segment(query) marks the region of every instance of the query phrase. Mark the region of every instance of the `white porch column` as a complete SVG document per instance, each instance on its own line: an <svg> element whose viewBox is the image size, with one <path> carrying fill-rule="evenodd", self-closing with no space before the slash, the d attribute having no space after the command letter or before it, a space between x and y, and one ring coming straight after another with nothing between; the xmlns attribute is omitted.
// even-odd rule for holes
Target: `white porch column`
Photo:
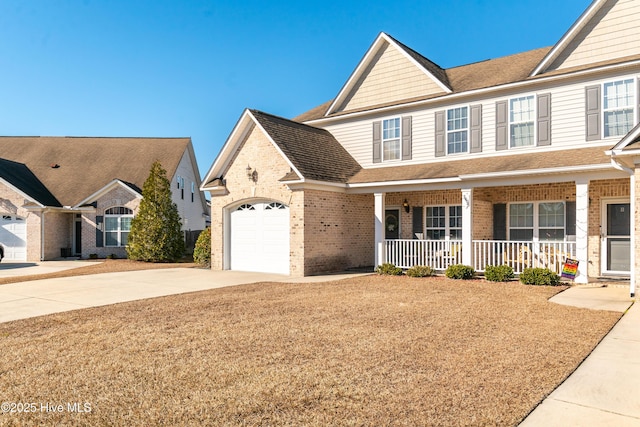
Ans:
<svg viewBox="0 0 640 427"><path fill-rule="evenodd" d="M464 265L473 266L473 248L472 244L473 230L472 212L473 200L473 189L461 189L462 195L462 262Z"/></svg>
<svg viewBox="0 0 640 427"><path fill-rule="evenodd" d="M374 267L385 263L385 231L384 227L385 215L385 193L374 193L374 207L375 221L374 232L375 254Z"/></svg>
<svg viewBox="0 0 640 427"><path fill-rule="evenodd" d="M636 185L637 182L635 174L639 173L640 170L636 168L630 178L630 258L630 296L635 298L636 292L637 265L636 246L637 239L636 234L640 230L638 229L637 218L638 201L636 198L637 194Z"/></svg>
<svg viewBox="0 0 640 427"><path fill-rule="evenodd" d="M576 257L579 262L578 267L578 272L575 279L575 283L588 283L588 232L589 192L589 181L585 179L576 181Z"/></svg>

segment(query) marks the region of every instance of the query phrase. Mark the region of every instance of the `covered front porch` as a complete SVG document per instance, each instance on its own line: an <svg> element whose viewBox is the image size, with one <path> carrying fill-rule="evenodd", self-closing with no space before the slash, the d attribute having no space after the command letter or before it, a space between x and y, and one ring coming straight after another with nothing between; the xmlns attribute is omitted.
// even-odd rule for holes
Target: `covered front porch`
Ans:
<svg viewBox="0 0 640 427"><path fill-rule="evenodd" d="M634 176L612 173L592 179L583 176L567 181L567 175L534 179L509 180L509 185L497 181L461 188L425 188L421 191L388 191L374 194L375 226L375 265L387 262L406 269L416 265L425 265L441 271L454 264L471 265L477 272L483 272L487 266L509 264L517 275L529 267L548 268L560 275L567 259L578 260L578 272L575 283L587 283L591 280L602 277L631 279L631 294L635 292L633 277L634 266L632 225L635 221L631 205Z"/></svg>

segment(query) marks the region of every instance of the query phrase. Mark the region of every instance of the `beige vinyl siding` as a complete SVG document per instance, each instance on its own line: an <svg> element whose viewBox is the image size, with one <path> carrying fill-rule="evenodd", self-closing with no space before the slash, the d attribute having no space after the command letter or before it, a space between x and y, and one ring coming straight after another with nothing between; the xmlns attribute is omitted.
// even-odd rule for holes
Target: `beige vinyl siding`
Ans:
<svg viewBox="0 0 640 427"><path fill-rule="evenodd" d="M339 109L343 111L350 111L381 104L403 100L425 95L444 92L440 86L418 66L410 60L397 49L387 43L381 50L379 58L375 59L373 67L366 71L354 87L351 94Z"/></svg>
<svg viewBox="0 0 640 427"><path fill-rule="evenodd" d="M436 161L456 160L480 156L495 155L496 102L523 95L551 93L551 145L547 147L532 146L504 150L502 154L533 152L550 149L592 146L606 141L586 141L585 132L585 86L633 77L637 80L640 74L635 74L614 74L594 80L581 79L555 86L547 86L519 91L504 92L490 97L469 99L467 103L457 99L455 103L448 105L439 103L431 107L395 113L391 112L381 115L363 117L325 126L364 168L372 167L405 165ZM435 112L462 105L475 105L482 104L482 153L458 154L435 158ZM372 122L379 119L412 115L413 146L413 158L409 161L397 161L372 164Z"/></svg>
<svg viewBox="0 0 640 427"><path fill-rule="evenodd" d="M637 54L640 43L640 28L637 24L640 20L640 0L609 0L598 12L587 25L564 50L547 70L561 69L620 58Z"/></svg>

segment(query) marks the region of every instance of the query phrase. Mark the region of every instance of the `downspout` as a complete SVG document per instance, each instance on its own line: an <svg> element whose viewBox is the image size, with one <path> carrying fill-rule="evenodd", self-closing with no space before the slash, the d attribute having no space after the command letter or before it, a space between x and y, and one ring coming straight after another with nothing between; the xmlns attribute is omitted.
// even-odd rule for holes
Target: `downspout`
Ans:
<svg viewBox="0 0 640 427"><path fill-rule="evenodd" d="M636 289L635 280L636 276L635 271L635 255L634 257L636 235L635 226L635 170L623 165L617 161L614 154L611 155L611 163L613 167L630 175L630 221L631 225L630 242L630 263L631 261L630 270L630 297L635 298L635 287Z"/></svg>
<svg viewBox="0 0 640 427"><path fill-rule="evenodd" d="M45 214L46 210L44 209L42 210L41 223L41 254L40 261L44 261L45 247L44 249L45 235Z"/></svg>

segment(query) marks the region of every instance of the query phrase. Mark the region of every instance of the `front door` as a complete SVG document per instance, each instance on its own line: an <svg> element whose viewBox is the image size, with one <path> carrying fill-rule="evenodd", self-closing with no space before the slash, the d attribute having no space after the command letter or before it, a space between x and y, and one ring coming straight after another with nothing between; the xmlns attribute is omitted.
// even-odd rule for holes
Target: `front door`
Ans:
<svg viewBox="0 0 640 427"><path fill-rule="evenodd" d="M606 201L603 210L602 238L603 258L603 273L618 274L630 274L630 261L631 257L630 238L631 229L630 224L630 203L623 201Z"/></svg>
<svg viewBox="0 0 640 427"><path fill-rule="evenodd" d="M81 255L82 249L81 239L82 233L82 219L80 214L77 214L75 218L74 225L74 255Z"/></svg>
<svg viewBox="0 0 640 427"><path fill-rule="evenodd" d="M400 213L399 209L385 209L385 240L395 239L399 239L400 235Z"/></svg>

